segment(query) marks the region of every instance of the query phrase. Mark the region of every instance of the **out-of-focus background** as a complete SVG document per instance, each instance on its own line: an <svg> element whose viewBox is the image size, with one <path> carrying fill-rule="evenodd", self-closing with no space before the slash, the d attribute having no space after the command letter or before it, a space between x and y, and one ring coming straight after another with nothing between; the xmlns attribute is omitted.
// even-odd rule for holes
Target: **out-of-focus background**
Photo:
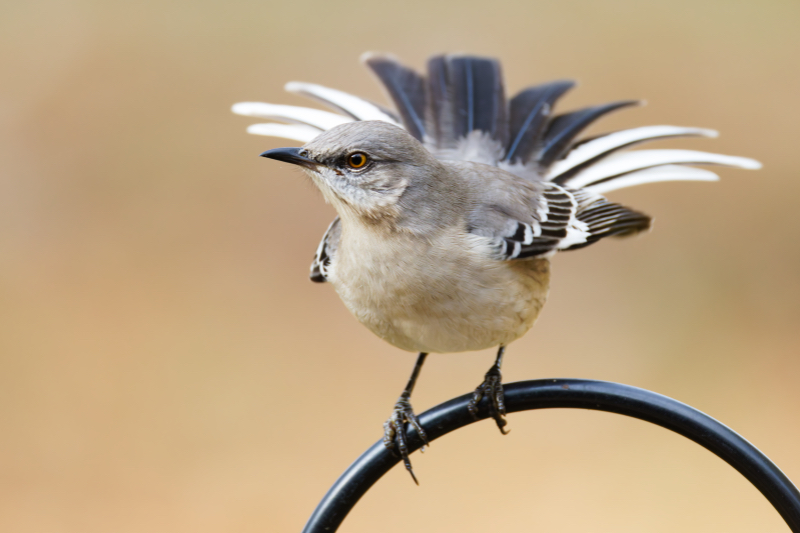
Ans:
<svg viewBox="0 0 800 533"><path fill-rule="evenodd" d="M333 212L298 170L256 156L287 141L245 134L249 120L228 111L238 100L307 104L281 89L289 79L320 83L383 102L385 96L358 58L366 50L392 52L420 70L431 53L463 51L503 58L509 92L556 78L577 78L581 85L561 102L560 110L619 99L646 98L650 105L605 118L595 132L657 123L720 129L722 137L655 144L755 157L765 164L760 172L720 168L721 182L656 184L613 193L611 198L656 216L654 232L631 240L607 242L555 258L550 301L533 331L509 348L504 369L506 381L551 377L577 377L617 381L661 392L708 412L759 446L794 482L800 482L800 219L799 3L795 1L416 1L397 4L366 2L113 2L57 0L3 3L0 13L0 531L28 532L298 532L324 493L346 466L381 436L381 429L416 357L379 341L346 312L331 287L308 282L308 264ZM412 456L421 487L396 468L360 502L342 528L351 532L464 531L788 531L777 514L748 482L715 456L666 430L610 414L558 410L510 415L511 435L502 438L491 422L474 425L434 443L427 454ZM494 356L489 352L431 356L414 394L418 412L475 387Z"/></svg>

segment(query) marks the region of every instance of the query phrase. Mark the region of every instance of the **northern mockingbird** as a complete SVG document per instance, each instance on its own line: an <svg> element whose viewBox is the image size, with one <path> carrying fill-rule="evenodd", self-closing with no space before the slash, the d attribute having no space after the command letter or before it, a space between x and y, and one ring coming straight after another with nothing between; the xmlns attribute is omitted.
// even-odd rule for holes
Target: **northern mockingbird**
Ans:
<svg viewBox="0 0 800 533"><path fill-rule="evenodd" d="M286 90L312 97L339 112L259 103L238 103L232 108L235 113L287 122L251 125L248 132L287 138L306 143L300 148L277 148L260 155L300 166L338 213L320 243L311 267L311 280L331 283L348 309L372 332L398 348L419 354L413 373L384 427L384 443L401 457L416 482L408 456L406 425L411 424L426 444L426 435L411 407L410 396L427 353L465 352L498 346L497 358L474 393L469 409L475 417L482 397L489 396L488 408L502 434L506 425L500 369L505 346L529 331L545 302L549 284L549 258L557 252L581 248L608 236L627 236L650 228L651 217L607 200L600 194L631 185L670 180L717 180L715 173L682 165L715 164L754 169L761 165L752 159L684 150L624 150L640 142L682 136L717 136L712 130L671 126L640 127L577 140L583 129L603 115L640 102L622 101L553 115L552 106L575 83L562 80L524 89L507 101L498 60L460 55L431 57L425 77L386 56L368 55L363 60L383 84L395 106L394 112L346 93L313 84L290 82Z"/></svg>

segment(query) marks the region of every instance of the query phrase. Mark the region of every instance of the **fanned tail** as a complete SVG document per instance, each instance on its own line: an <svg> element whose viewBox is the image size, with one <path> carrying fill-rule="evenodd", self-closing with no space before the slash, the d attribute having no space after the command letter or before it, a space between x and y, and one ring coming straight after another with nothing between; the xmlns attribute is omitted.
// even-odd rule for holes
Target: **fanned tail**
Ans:
<svg viewBox="0 0 800 533"><path fill-rule="evenodd" d="M643 142L683 136L716 137L716 132L704 129L662 125L636 128L580 139L582 131L610 112L641 103L629 100L594 106L556 115L552 111L559 99L576 84L571 80L561 80L523 89L510 100L506 100L500 63L495 59L464 55L439 55L429 59L426 77L402 65L390 55L365 54L362 59L382 83L394 105L396 113L366 100L337 90L309 83L290 82L285 89L318 100L338 113L303 107L246 102L233 105L233 113L269 119L289 124L264 123L248 126L248 133L282 137L305 143L335 126L356 120L379 120L402 126L439 158L473 161L497 166L529 180L548 181L574 190L584 188L596 194L645 183L679 180L709 181L717 179L715 173L685 165L721 165L749 169L759 169L761 164L752 159L685 150L626 150Z"/></svg>

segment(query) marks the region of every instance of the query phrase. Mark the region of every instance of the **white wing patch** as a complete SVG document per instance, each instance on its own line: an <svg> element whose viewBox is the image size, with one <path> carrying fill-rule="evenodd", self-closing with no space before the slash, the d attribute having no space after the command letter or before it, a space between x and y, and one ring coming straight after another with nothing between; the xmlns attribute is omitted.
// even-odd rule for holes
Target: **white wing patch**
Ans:
<svg viewBox="0 0 800 533"><path fill-rule="evenodd" d="M495 238L497 250L501 258L509 260L551 255L558 250L587 242L590 235L588 226L576 217L580 206L572 192L557 185L549 184L542 194L535 197L535 205L531 206L534 219L531 223L509 220L503 232Z"/></svg>
<svg viewBox="0 0 800 533"><path fill-rule="evenodd" d="M569 250L586 246L604 237L629 235L649 228L650 217L610 202L589 190L573 190L549 183L532 208L538 219L528 223L509 219L503 230L495 235L495 245L498 255L504 260L514 260L535 257L548 257L561 250ZM479 228L475 233L482 234L486 233Z"/></svg>

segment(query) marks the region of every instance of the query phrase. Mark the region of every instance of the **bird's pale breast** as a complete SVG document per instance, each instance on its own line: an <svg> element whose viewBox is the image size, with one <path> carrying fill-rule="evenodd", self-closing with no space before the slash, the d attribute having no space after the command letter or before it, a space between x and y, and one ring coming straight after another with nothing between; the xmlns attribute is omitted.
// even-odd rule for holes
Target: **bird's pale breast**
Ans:
<svg viewBox="0 0 800 533"><path fill-rule="evenodd" d="M549 281L549 262L546 258L506 263L493 258L484 239L455 229L426 240L414 239L402 233L389 236L366 228L344 232L336 261L328 277L346 306L364 325L389 343L408 351L441 353L478 350L508 344L525 333L533 324L547 296Z"/></svg>

